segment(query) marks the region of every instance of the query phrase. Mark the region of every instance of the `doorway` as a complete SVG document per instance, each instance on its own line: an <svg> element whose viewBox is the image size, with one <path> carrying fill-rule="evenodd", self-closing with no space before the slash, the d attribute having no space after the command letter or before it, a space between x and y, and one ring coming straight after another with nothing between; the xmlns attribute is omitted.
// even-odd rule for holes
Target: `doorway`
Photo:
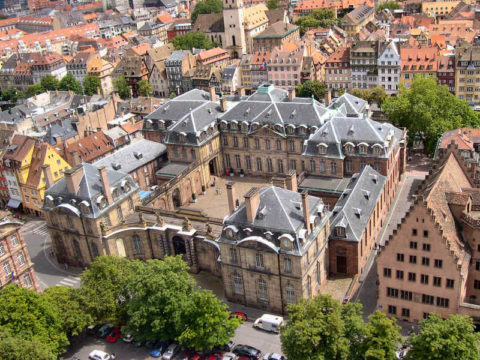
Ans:
<svg viewBox="0 0 480 360"><path fill-rule="evenodd" d="M348 273L347 272L347 260L346 256L338 256L337 254L337 273L344 274Z"/></svg>
<svg viewBox="0 0 480 360"><path fill-rule="evenodd" d="M216 157L211 160L210 159L209 166L210 175L216 175L216 160L217 158Z"/></svg>
<svg viewBox="0 0 480 360"><path fill-rule="evenodd" d="M180 190L178 188L174 190L172 195L172 199L174 207L175 208L177 208L181 206Z"/></svg>
<svg viewBox="0 0 480 360"><path fill-rule="evenodd" d="M186 251L185 240L182 238L178 236L174 236L172 240L173 244L174 252L175 255L186 255Z"/></svg>

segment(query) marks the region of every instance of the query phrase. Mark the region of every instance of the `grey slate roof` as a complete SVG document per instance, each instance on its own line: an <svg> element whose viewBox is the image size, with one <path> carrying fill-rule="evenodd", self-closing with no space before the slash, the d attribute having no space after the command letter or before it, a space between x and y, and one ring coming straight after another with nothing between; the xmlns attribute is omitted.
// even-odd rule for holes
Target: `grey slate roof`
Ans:
<svg viewBox="0 0 480 360"><path fill-rule="evenodd" d="M278 187L270 186L259 189L259 206L254 221L250 224L247 219L246 213L245 202L241 205L229 216L224 221L224 226L222 235L219 241L229 242L233 241L226 238L225 231L229 226L233 226L238 229L236 241L251 237L257 237L267 241L276 248L280 248L280 237L285 234L290 235L293 239L294 244L292 253L298 255L302 253L305 245L316 235L330 215L326 209L321 199L308 195L309 211L310 217L318 217L319 219L317 226L309 235L306 242L302 245L301 239L305 234L305 226L303 214L301 194ZM265 238L265 232L270 232L273 234L270 241ZM246 232L248 228L252 231L250 233Z"/></svg>
<svg viewBox="0 0 480 360"><path fill-rule="evenodd" d="M125 198L138 191L138 187L129 175L121 171L115 171L107 168L107 176L111 189L115 188L122 189L122 182L126 190L125 184L128 184L129 191L120 191L120 196L110 205L102 209L98 205L97 200L103 195L103 189L97 166L87 163L83 163L79 165L83 168L83 176L79 185L79 189L76 194L69 193L67 186L65 176L45 191L45 199L43 209L50 210L59 207L70 209L73 213L80 214L85 217L96 218L100 216L106 211L120 202ZM82 212L79 207L83 200L88 204L90 211L89 213Z"/></svg>
<svg viewBox="0 0 480 360"><path fill-rule="evenodd" d="M118 140L118 139L128 135L128 133L119 126L116 126L104 131L104 134L110 138L114 141Z"/></svg>
<svg viewBox="0 0 480 360"><path fill-rule="evenodd" d="M334 208L332 218L330 223L331 231L330 238L356 242L361 241L362 237L372 213L382 192L386 182L386 177L381 175L368 165L359 173L355 174L352 178L350 183L341 195ZM345 237L340 237L336 235L335 228L338 226L345 227Z"/></svg>
<svg viewBox="0 0 480 360"><path fill-rule="evenodd" d="M340 108L343 105L345 108L345 115L354 117L355 116L361 116L368 108L368 102L360 98L354 96L348 93L345 93L330 104L329 108L332 109Z"/></svg>
<svg viewBox="0 0 480 360"><path fill-rule="evenodd" d="M47 133L44 138L44 141L48 142L52 146L57 144L56 138L61 136L62 142L77 135L78 133L76 129L73 125L70 119L64 119L61 125L57 123L52 124L52 126L48 129Z"/></svg>
<svg viewBox="0 0 480 360"><path fill-rule="evenodd" d="M165 65L169 67L169 63L173 61L180 61L184 59L190 52L189 50L176 50L171 53L171 54L165 61Z"/></svg>
<svg viewBox="0 0 480 360"><path fill-rule="evenodd" d="M32 112L28 107L23 104L15 106L11 109L0 112L0 122L11 123L18 123L23 121L27 116L32 114Z"/></svg>
<svg viewBox="0 0 480 360"><path fill-rule="evenodd" d="M227 80L232 80L237 70L237 66L233 65L235 66L228 66L223 69L222 76L222 80L229 81Z"/></svg>
<svg viewBox="0 0 480 360"><path fill-rule="evenodd" d="M98 167L104 166L108 169L119 170L128 173L138 168L142 167L146 164L156 159L166 152L166 146L160 143L144 139L141 139L124 147L105 157L95 162L94 165Z"/></svg>

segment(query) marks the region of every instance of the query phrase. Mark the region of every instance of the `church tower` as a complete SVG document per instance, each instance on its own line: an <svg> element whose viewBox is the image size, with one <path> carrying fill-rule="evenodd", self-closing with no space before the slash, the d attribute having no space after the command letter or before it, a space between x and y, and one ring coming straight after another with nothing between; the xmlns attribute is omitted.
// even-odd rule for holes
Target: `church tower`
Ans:
<svg viewBox="0 0 480 360"><path fill-rule="evenodd" d="M223 0L223 12L225 32L225 40L223 46L230 54L234 58L238 58L246 53L246 44L244 26L244 15L243 0Z"/></svg>

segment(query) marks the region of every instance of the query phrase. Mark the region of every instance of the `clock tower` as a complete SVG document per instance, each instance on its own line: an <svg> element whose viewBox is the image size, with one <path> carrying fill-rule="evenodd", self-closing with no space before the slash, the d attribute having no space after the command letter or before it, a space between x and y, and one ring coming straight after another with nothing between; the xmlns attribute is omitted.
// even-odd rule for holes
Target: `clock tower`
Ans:
<svg viewBox="0 0 480 360"><path fill-rule="evenodd" d="M233 58L238 58L246 53L246 44L244 26L244 15L243 0L223 0L223 12L225 32L224 48L228 51Z"/></svg>

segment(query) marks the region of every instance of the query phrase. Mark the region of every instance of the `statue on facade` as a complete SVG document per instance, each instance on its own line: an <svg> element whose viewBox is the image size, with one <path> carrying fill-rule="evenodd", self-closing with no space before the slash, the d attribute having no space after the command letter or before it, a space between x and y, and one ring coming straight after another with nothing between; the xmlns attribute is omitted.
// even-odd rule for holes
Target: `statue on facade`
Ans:
<svg viewBox="0 0 480 360"><path fill-rule="evenodd" d="M158 210L154 213L156 213L156 222L157 226L163 227L165 224L164 220L161 216L159 211Z"/></svg>
<svg viewBox="0 0 480 360"><path fill-rule="evenodd" d="M108 228L107 224L103 221L101 221L99 225L100 225L100 228L102 235L105 235L107 230L108 230Z"/></svg>
<svg viewBox="0 0 480 360"><path fill-rule="evenodd" d="M187 217L186 216L182 226L182 231L190 231L194 228L193 227L191 223Z"/></svg>

